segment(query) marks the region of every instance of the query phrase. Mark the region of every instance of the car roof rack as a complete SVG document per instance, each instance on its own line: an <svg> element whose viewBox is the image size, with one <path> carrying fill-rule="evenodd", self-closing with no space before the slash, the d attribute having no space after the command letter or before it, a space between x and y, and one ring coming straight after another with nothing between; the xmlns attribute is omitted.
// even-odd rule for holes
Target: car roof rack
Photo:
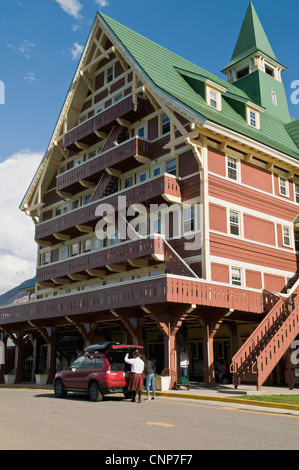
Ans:
<svg viewBox="0 0 299 470"><path fill-rule="evenodd" d="M84 349L85 353L96 352L105 352L111 347L115 345L119 345L121 343L117 342L104 342L100 343L97 343L89 346Z"/></svg>

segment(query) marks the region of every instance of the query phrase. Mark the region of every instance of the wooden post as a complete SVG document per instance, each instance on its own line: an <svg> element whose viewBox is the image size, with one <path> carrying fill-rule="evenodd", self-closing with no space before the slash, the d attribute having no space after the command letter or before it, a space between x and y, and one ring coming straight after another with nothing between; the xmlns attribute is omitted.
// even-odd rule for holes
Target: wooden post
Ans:
<svg viewBox="0 0 299 470"><path fill-rule="evenodd" d="M201 321L203 328L203 342L204 364L204 386L207 388L212 388L216 386L215 373L214 354L213 343L213 339L219 328L221 324L224 317L225 312L220 309L214 313L213 311L207 312L202 315Z"/></svg>

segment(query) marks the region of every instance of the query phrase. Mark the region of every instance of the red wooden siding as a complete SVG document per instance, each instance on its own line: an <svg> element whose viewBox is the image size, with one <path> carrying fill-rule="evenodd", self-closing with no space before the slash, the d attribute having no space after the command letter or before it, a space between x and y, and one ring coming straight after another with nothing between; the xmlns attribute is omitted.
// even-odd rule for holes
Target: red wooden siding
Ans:
<svg viewBox="0 0 299 470"><path fill-rule="evenodd" d="M245 274L246 278L246 287L256 289L261 289L262 287L262 283L261 272L250 270L246 270Z"/></svg>
<svg viewBox="0 0 299 470"><path fill-rule="evenodd" d="M208 151L208 170L211 172L216 173L222 176L226 176L225 159L225 154L222 152L218 150L213 148L209 148Z"/></svg>
<svg viewBox="0 0 299 470"><path fill-rule="evenodd" d="M271 173L262 168L255 166L244 161L241 161L241 175L242 183L261 190L267 192L272 193L272 180Z"/></svg>
<svg viewBox="0 0 299 470"><path fill-rule="evenodd" d="M267 290L274 292L281 292L285 286L285 279L284 277L276 276L271 274L265 273L264 276L264 288Z"/></svg>
<svg viewBox="0 0 299 470"><path fill-rule="evenodd" d="M210 229L226 233L227 229L226 208L217 205L210 202L209 206L210 212L209 210L210 222Z"/></svg>
<svg viewBox="0 0 299 470"><path fill-rule="evenodd" d="M211 277L212 281L224 283L228 283L230 282L229 277L229 267L226 265L214 263L211 263Z"/></svg>
<svg viewBox="0 0 299 470"><path fill-rule="evenodd" d="M256 241L267 244L275 245L275 226L273 222L265 220L246 214L245 213L243 218L244 222L244 237L251 240Z"/></svg>

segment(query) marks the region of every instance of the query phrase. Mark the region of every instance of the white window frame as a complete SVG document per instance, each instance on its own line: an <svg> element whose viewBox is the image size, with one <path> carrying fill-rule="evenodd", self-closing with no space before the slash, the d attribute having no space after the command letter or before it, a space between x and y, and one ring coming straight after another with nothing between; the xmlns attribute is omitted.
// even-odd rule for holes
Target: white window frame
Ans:
<svg viewBox="0 0 299 470"><path fill-rule="evenodd" d="M283 246L285 246L289 248L293 247L292 246L291 228L287 226L282 226L282 240ZM285 233L286 231L288 232L287 234ZM288 240L288 242L285 241Z"/></svg>
<svg viewBox="0 0 299 470"><path fill-rule="evenodd" d="M271 92L272 99L272 103L274 106L278 106L277 95L275 91L273 89Z"/></svg>
<svg viewBox="0 0 299 470"><path fill-rule="evenodd" d="M283 196L284 197L289 197L289 188L288 179L284 177L279 175L279 182L278 180L279 188L279 195Z"/></svg>
<svg viewBox="0 0 299 470"><path fill-rule="evenodd" d="M259 130L260 128L260 113L256 110L248 106L247 109L247 123L252 127ZM254 115L254 119L253 117Z"/></svg>
<svg viewBox="0 0 299 470"><path fill-rule="evenodd" d="M239 179L239 163L237 158L230 155L227 156L226 169L226 176L229 180L234 181L238 181ZM231 172L235 170L236 178L233 178L233 177L229 175L229 169ZM232 159L235 163L235 168L232 167ZM230 164L231 162L231 166Z"/></svg>
<svg viewBox="0 0 299 470"><path fill-rule="evenodd" d="M162 135L164 135L170 132L170 119L166 113L163 113L161 117L161 131ZM164 122L163 120L164 118Z"/></svg>
<svg viewBox="0 0 299 470"><path fill-rule="evenodd" d="M215 109L219 111L221 111L222 107L221 100L221 92L220 92L208 86L206 88L206 93L207 101L208 105ZM213 97L212 95L213 93Z"/></svg>
<svg viewBox="0 0 299 470"><path fill-rule="evenodd" d="M146 170L138 174L138 183L142 183L148 180L148 170ZM141 181L141 179L144 175L145 177L145 179L142 179Z"/></svg>
<svg viewBox="0 0 299 470"><path fill-rule="evenodd" d="M231 285L242 287L243 285L243 272L242 268L241 268L237 266L231 266L230 271L230 281ZM234 279L233 279L236 272L237 271L238 271L240 275L239 279L241 280L238 282L234 282Z"/></svg>
<svg viewBox="0 0 299 470"><path fill-rule="evenodd" d="M166 161L165 168L165 172L174 176L176 176L177 172L177 159L175 158L171 158L171 159ZM167 169L169 163L175 161L175 173L172 171L174 170L168 171L168 167Z"/></svg>
<svg viewBox="0 0 299 470"><path fill-rule="evenodd" d="M236 237L241 237L241 213L238 211L234 209L229 209L228 214L228 231L229 235ZM237 223L233 222L232 221L232 216L231 218L232 213L237 214ZM234 233L232 233L232 227L238 227L238 234Z"/></svg>
<svg viewBox="0 0 299 470"><path fill-rule="evenodd" d="M107 84L111 83L114 79L114 65L112 66L108 68L107 67L106 74L106 82Z"/></svg>
<svg viewBox="0 0 299 470"><path fill-rule="evenodd" d="M161 175L162 173L162 165L160 165L162 164L158 165L152 168L152 177L156 177ZM158 173L156 175L154 174L155 170L158 170ZM299 188L299 185L298 186Z"/></svg>
<svg viewBox="0 0 299 470"><path fill-rule="evenodd" d="M299 183L295 182L294 185L294 199L297 204L299 204Z"/></svg>
<svg viewBox="0 0 299 470"><path fill-rule="evenodd" d="M189 233L193 233L195 229L195 214L194 207L191 205L183 209L183 236L184 236ZM186 231L185 229L185 225L187 229ZM187 226L190 224L190 227Z"/></svg>

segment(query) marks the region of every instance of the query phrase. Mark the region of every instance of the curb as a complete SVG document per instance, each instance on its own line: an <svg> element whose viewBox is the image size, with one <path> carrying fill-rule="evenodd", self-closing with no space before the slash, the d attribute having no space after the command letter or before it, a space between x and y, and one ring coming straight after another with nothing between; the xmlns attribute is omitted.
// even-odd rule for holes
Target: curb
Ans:
<svg viewBox="0 0 299 470"><path fill-rule="evenodd" d="M172 398L180 398L197 400L208 401L214 401L226 403L231 403L263 407L292 410L295 411L299 411L299 405L284 404L272 402L260 401L248 400L241 398L236 397L232 398L226 397L218 397L202 395L196 395L185 393L178 393L158 392L157 390L156 395L157 396ZM0 384L0 388L30 389L45 390L53 391L53 386L49 385L40 386L35 384Z"/></svg>

